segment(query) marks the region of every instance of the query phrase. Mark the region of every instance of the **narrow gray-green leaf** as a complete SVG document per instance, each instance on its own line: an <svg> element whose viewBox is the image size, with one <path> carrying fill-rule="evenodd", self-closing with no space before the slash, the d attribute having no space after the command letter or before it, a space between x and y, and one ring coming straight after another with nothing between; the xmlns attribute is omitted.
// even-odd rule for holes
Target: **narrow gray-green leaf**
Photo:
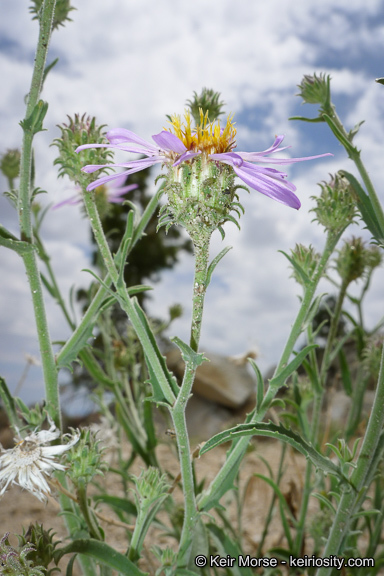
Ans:
<svg viewBox="0 0 384 576"><path fill-rule="evenodd" d="M240 437L253 435L270 437L288 443L297 450L312 461L315 466L327 473L333 474L349 483L348 479L344 476L339 466L333 463L329 458L325 457L310 444L293 431L281 425L276 425L272 422L266 423L261 422L252 424L242 424L218 434L205 443L201 449L200 454L207 452L213 448L225 442L234 440Z"/></svg>
<svg viewBox="0 0 384 576"><path fill-rule="evenodd" d="M279 252L285 256L296 271L302 279L305 286L309 285L310 284L310 280L309 276L305 273L304 269L290 256L285 252L283 250L279 250Z"/></svg>
<svg viewBox="0 0 384 576"><path fill-rule="evenodd" d="M207 360L202 353L198 353L193 350L190 346L177 337L170 338L181 351L182 357L185 363L188 364L195 369L205 361Z"/></svg>
<svg viewBox="0 0 384 576"><path fill-rule="evenodd" d="M258 410L261 406L263 400L264 394L264 380L262 375L256 363L252 358L247 358L248 361L251 365L255 373L256 377L256 407Z"/></svg>
<svg viewBox="0 0 384 576"><path fill-rule="evenodd" d="M90 556L99 562L117 571L118 573L129 576L148 576L148 573L145 573L138 569L137 566L126 557L104 542L102 542L92 539L76 539L67 546L55 552L55 558L58 561L66 554L78 553Z"/></svg>
<svg viewBox="0 0 384 576"><path fill-rule="evenodd" d="M225 248L212 260L208 267L206 281L206 287L208 287L209 283L210 283L212 274L215 268L219 262L232 248L233 247L229 246Z"/></svg>
<svg viewBox="0 0 384 576"><path fill-rule="evenodd" d="M311 344L302 349L288 365L278 374L270 380L270 386L274 388L279 388L283 386L287 380L297 368L301 365L304 358L308 355L310 351L318 347L317 345Z"/></svg>

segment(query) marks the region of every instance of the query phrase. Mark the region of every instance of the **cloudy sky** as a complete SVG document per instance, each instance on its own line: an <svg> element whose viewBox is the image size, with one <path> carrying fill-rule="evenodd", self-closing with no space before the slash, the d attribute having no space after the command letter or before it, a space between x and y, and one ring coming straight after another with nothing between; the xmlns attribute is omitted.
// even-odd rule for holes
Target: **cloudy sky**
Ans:
<svg viewBox="0 0 384 576"><path fill-rule="evenodd" d="M373 81L384 74L384 2L380 0L270 0L264 2L255 0L195 0L191 3L178 0L74 0L73 22L53 34L48 63L58 56L59 62L47 79L43 97L50 103L44 131L35 138L36 184L50 193L41 200L52 204L71 194L70 181L56 180L57 170L52 164L56 151L48 146L59 133L55 126L70 114L87 112L109 127L128 127L146 139L163 129L166 113L183 113L185 101L204 86L220 91L237 123L239 150L258 151L270 147L276 134L285 134L291 157L333 152L334 156L288 168L289 178L296 184L302 207L299 213L253 191L241 197L246 210L240 233L233 224L227 224L224 245L219 236L213 238L212 257L226 245L234 246L219 266L208 291L201 346L206 351L234 355L258 347L260 367L265 370L278 359L298 307L298 289L279 250L289 251L298 242L322 248L324 237L321 228L311 222L311 196L318 191L317 183L341 168L354 172L353 166L325 126L288 121L289 115L316 115L316 108L300 104L296 87L304 74L323 71L332 75L333 102L348 129L361 120L366 120L355 142L363 149L363 158L380 194L384 136L384 88ZM0 0L0 70L2 81L0 96L0 152L20 145L22 135L18 123L24 116L24 97L29 88L38 29L28 13L26 0ZM23 371L26 353L38 355L31 303L21 260L3 248L0 252L0 317L1 329L0 370L13 391ZM66 207L51 213L44 223L43 236L64 293L88 281L82 269L89 266L89 230L77 207ZM184 257L174 271L163 274L161 283L156 285L149 308L153 315L167 317L167 308L177 301L184 305L184 316L173 324L172 333L188 339L193 264L190 257ZM383 315L382 271L376 273L366 311L369 326ZM47 298L52 338L61 341L69 335L57 305ZM22 393L25 400L38 399L43 391L39 369L32 367ZM0 221L17 234L17 217L7 200L0 197ZM0 190L6 190L6 181L0 175Z"/></svg>

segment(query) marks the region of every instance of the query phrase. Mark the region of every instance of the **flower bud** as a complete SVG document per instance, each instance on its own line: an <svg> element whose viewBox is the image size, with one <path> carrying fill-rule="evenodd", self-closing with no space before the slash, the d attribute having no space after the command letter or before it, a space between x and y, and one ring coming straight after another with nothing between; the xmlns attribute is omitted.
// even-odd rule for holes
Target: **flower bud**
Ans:
<svg viewBox="0 0 384 576"><path fill-rule="evenodd" d="M295 248L291 252L291 257L295 264L307 275L310 280L313 276L321 256L311 245L307 247L301 244L296 244ZM293 270L292 277L300 284L305 286L304 280L297 269L293 265Z"/></svg>
<svg viewBox="0 0 384 576"><path fill-rule="evenodd" d="M35 550L34 546L28 543L21 547L16 548L11 546L8 539L9 533L6 533L0 541L0 571L2 575L13 576L45 576L44 566L36 565L34 563L28 556Z"/></svg>
<svg viewBox="0 0 384 576"><path fill-rule="evenodd" d="M297 86L300 90L299 96L303 99L304 103L315 104L320 104L323 109L327 109L330 105L330 75L326 76L322 72L318 77L315 72L314 75L304 75L302 82Z"/></svg>
<svg viewBox="0 0 384 576"><path fill-rule="evenodd" d="M159 470L154 467L149 467L149 468L141 472L140 476L135 478L134 479L136 486L136 493L135 497L138 510L145 512L146 511L161 498L168 493L168 489L169 487L167 483L165 474L161 475Z"/></svg>
<svg viewBox="0 0 384 576"><path fill-rule="evenodd" d="M59 150L59 156L53 163L60 166L59 173L60 178L66 175L77 184L81 184L86 179L88 183L90 178L85 176L81 169L84 163L91 164L105 164L110 160L113 155L109 148L102 148L86 149L79 153L75 152L76 148L81 145L91 143L101 144L106 142L105 137L104 126L97 126L95 117L75 114L74 118L68 117L70 123L57 126L61 129L61 137L54 140L53 145L57 146Z"/></svg>
<svg viewBox="0 0 384 576"><path fill-rule="evenodd" d="M363 365L367 373L376 381L378 380L380 370L383 342L384 339L382 334L378 334L370 337L364 349L362 354L363 360Z"/></svg>
<svg viewBox="0 0 384 576"><path fill-rule="evenodd" d="M329 232L335 234L341 233L347 226L353 222L356 215L356 201L353 189L347 180L339 174L337 174L331 177L330 183L320 183L321 193L319 197L311 197L316 201L316 206L311 211L315 212L316 216L313 220L319 222Z"/></svg>
<svg viewBox="0 0 384 576"><path fill-rule="evenodd" d="M200 121L200 110L202 110L204 115L207 114L211 122L215 121L224 113L222 109L225 104L223 101L219 101L220 97L220 93L211 89L203 88L201 94L199 95L195 92L192 100L187 100L187 104L195 121L195 124L198 125Z"/></svg>
<svg viewBox="0 0 384 576"><path fill-rule="evenodd" d="M367 269L371 271L382 264L382 253L379 247L375 245L371 245L366 250L366 265Z"/></svg>
<svg viewBox="0 0 384 576"><path fill-rule="evenodd" d="M352 282L362 277L364 273L366 265L366 254L367 252L363 240L359 238L352 237L350 240L346 240L342 248L338 251L338 255L335 261L336 269L342 280L343 284L348 285Z"/></svg>
<svg viewBox="0 0 384 576"><path fill-rule="evenodd" d="M19 176L20 170L20 161L21 155L19 149L9 149L6 153L2 155L0 162L0 169L5 177L9 180L13 180Z"/></svg>
<svg viewBox="0 0 384 576"><path fill-rule="evenodd" d="M80 485L88 485L95 475L99 474L103 475L104 472L108 467L106 463L102 461L102 451L99 446L100 441L96 438L97 434L90 430L82 429L80 438L76 446L72 450L66 454L66 463L68 467L68 474L76 488Z"/></svg>
<svg viewBox="0 0 384 576"><path fill-rule="evenodd" d="M70 0L57 0L56 3L53 21L52 28L53 30L58 28L60 26L64 26L65 21L72 21L68 16L70 11L75 10L75 8L70 6ZM41 11L43 0L32 0L32 4L30 7L30 13L35 14L32 20L36 20L40 18Z"/></svg>
<svg viewBox="0 0 384 576"><path fill-rule="evenodd" d="M53 537L54 539L55 534L51 532L52 529L45 531L42 524L35 523L30 525L27 531L23 530L23 535L17 535L19 542L19 546L33 546L33 549L29 553L29 558L35 566L43 566L46 570L46 576L50 576L52 572L57 571L57 568L48 569L48 567L54 559L54 552L55 548L59 543L59 541L54 542Z"/></svg>
<svg viewBox="0 0 384 576"><path fill-rule="evenodd" d="M161 549L158 545L153 547L153 552L160 562L163 569L160 573L164 573L165 576L175 573L177 562L178 554L170 548Z"/></svg>

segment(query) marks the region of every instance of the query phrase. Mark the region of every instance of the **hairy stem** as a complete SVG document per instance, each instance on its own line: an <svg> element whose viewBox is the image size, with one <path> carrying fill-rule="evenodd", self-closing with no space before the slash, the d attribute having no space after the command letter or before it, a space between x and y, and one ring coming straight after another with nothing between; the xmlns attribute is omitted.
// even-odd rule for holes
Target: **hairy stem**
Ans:
<svg viewBox="0 0 384 576"><path fill-rule="evenodd" d="M209 248L211 233L207 235L202 234L198 241L194 241L195 257L195 270L193 290L193 305L191 331L190 347L197 352L199 344L204 303L205 296L209 253Z"/></svg>
<svg viewBox="0 0 384 576"><path fill-rule="evenodd" d="M33 128L27 123L37 105L42 86L46 59L51 32L56 0L46 0L43 5L40 20L39 38L31 84L23 127L23 141L20 165L20 186L18 200L18 209L21 239L30 244L34 243L31 213L31 182L32 148L34 133ZM25 252L22 256L30 286L38 336L46 392L47 410L57 426L61 425L60 407L57 374L48 326L36 251Z"/></svg>

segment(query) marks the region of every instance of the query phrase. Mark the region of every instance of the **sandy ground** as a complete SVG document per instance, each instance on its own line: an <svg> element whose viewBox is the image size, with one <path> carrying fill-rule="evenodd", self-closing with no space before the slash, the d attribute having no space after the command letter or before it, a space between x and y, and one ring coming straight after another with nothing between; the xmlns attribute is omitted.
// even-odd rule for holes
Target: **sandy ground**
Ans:
<svg viewBox="0 0 384 576"><path fill-rule="evenodd" d="M244 499L242 522L243 546L245 553L255 555L272 495L272 490L262 479L255 477L255 473L268 475L267 467L263 460L267 461L275 475L278 468L281 451L281 446L273 441L265 440L253 445L242 464L240 472L240 494ZM52 528L59 540L65 541L66 535L63 519L59 515L59 506L54 498L50 498L47 504L43 504L33 496L14 485L3 497L0 503L0 532L20 533L34 522L42 523L46 529ZM285 473L282 485L282 490L293 511L298 508L306 460L289 449L285 461ZM196 471L199 481L203 478L209 483L225 459L226 448L219 447L196 460ZM101 522L106 534L106 540L118 550L124 553L126 549L126 536L125 529L114 524L117 518L110 509L101 507L99 511L108 521ZM152 555L147 553L153 545L165 546L174 544L157 530L150 530L145 542L144 559L140 564L141 568L154 574L155 568L149 559ZM175 445L171 438L158 446L158 457L164 470L170 470L175 476L178 472L178 464L175 455ZM267 547L282 545L285 541L277 508L274 515ZM231 523L238 528L234 493L230 492L222 501L230 515ZM115 476L107 474L104 480L110 494L121 495ZM143 467L139 462L135 462L132 471L138 475ZM174 494L176 500L181 500L181 494L177 488ZM312 501L312 510L316 509L316 502ZM81 574L77 568L75 574Z"/></svg>

